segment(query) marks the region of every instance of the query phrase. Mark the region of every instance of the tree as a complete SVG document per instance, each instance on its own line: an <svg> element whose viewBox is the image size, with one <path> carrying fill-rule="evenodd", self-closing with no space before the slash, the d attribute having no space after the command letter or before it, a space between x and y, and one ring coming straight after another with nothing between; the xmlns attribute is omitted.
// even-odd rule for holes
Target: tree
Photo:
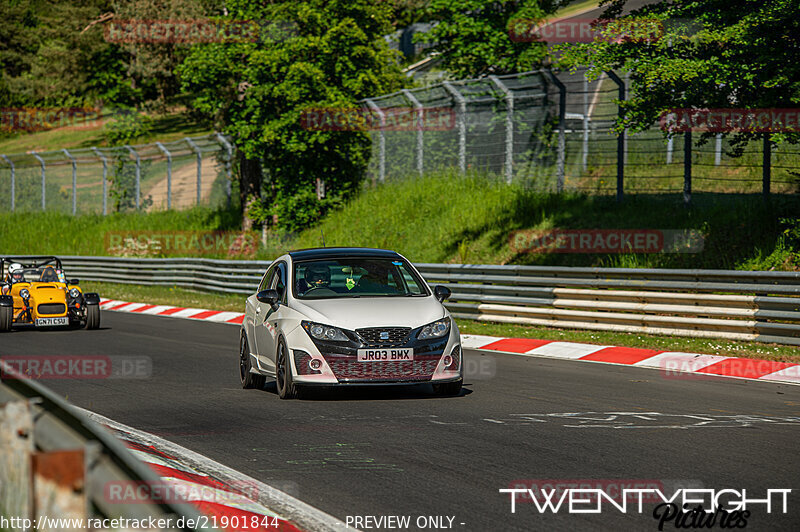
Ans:
<svg viewBox="0 0 800 532"><path fill-rule="evenodd" d="M647 130L667 109L698 108L796 108L800 100L800 4L795 0L706 0L702 2L687 0L662 1L645 6L624 17L619 16L627 0L606 0L604 18L618 20L606 30L606 36L591 43L567 45L563 47L565 65L590 65L589 74L596 77L604 70L623 70L629 72L631 83L627 100L621 104L625 110L624 125L634 131ZM634 30L628 38L609 38L620 28L648 27L654 19L659 21L657 34L637 35ZM743 132L735 134L732 142L741 145L762 133ZM773 140L800 141L797 134L775 134Z"/></svg>
<svg viewBox="0 0 800 532"><path fill-rule="evenodd" d="M195 46L179 69L184 89L194 95L193 107L232 137L240 155L238 167L241 200L245 210L245 228L249 225L248 212L254 195L261 187L257 161L261 161L269 183L264 200L270 213L279 215L279 222L285 227L292 226L288 206L307 203L294 201L295 196L306 197L318 178L325 179L328 203L346 198L356 190L364 178L369 155L369 137L362 131L321 131L304 128L302 118L308 109L356 107L359 99L397 89L404 79L399 70L397 54L389 49L383 36L391 32L391 5L369 0L313 0L306 2L282 1L263 5L244 0L234 0L227 3L227 18L255 22L258 26L257 39L246 42L214 43Z"/></svg>
<svg viewBox="0 0 800 532"><path fill-rule="evenodd" d="M533 21L540 21L560 7L568 3L555 0L431 0L424 19L434 23L433 28L421 38L432 45L431 51L442 55L441 66L459 78L518 72L538 68L548 55L546 44L542 42L523 42L511 38L511 30L519 23L529 27Z"/></svg>

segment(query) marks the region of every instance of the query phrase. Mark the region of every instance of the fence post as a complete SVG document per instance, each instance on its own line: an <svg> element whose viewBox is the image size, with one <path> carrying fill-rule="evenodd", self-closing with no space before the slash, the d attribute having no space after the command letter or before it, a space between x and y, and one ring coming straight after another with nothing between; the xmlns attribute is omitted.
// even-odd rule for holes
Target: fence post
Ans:
<svg viewBox="0 0 800 532"><path fill-rule="evenodd" d="M128 145L123 146L135 157L135 209L138 211L140 208L140 181L141 177L140 168L140 157L138 153L134 149L134 148Z"/></svg>
<svg viewBox="0 0 800 532"><path fill-rule="evenodd" d="M583 126L582 165L582 171L586 172L588 168L589 131L589 123L590 119L589 114L589 82L586 75L588 71L584 71L583 88L583 103L584 107L583 120Z"/></svg>
<svg viewBox="0 0 800 532"><path fill-rule="evenodd" d="M102 162L103 167L102 190L103 190L102 194L103 196L102 201L103 209L102 211L104 216L107 215L107 159L98 148L92 146L92 150Z"/></svg>
<svg viewBox="0 0 800 532"><path fill-rule="evenodd" d="M415 107L417 114L417 135L416 139L417 163L417 168L420 175L422 175L424 167L423 160L424 155L423 132L423 116L424 110L422 105L416 97L407 89L403 89L402 92L406 97Z"/></svg>
<svg viewBox="0 0 800 532"><path fill-rule="evenodd" d="M722 134L718 133L715 140L715 165L718 166L721 164L722 140Z"/></svg>
<svg viewBox="0 0 800 532"><path fill-rule="evenodd" d="M71 160L72 170L72 215L75 216L77 212L77 197L76 199L77 191L76 164L75 158L71 155L67 149L62 149L63 153Z"/></svg>
<svg viewBox="0 0 800 532"><path fill-rule="evenodd" d="M444 81L443 86L454 98L458 106L457 123L459 139L458 158L459 168L462 173L466 173L466 100L462 94L448 81Z"/></svg>
<svg viewBox="0 0 800 532"><path fill-rule="evenodd" d="M200 205L201 201L201 190L202 168L202 153L199 147L195 144L191 138L187 137L184 139L190 147L196 154L197 181L196 192L196 205Z"/></svg>
<svg viewBox="0 0 800 532"><path fill-rule="evenodd" d="M559 89L559 128L557 174L557 193L563 191L565 177L566 135L566 87L555 75L552 71L547 71L553 81Z"/></svg>
<svg viewBox="0 0 800 532"><path fill-rule="evenodd" d="M684 133L684 175L683 198L685 204L688 205L691 203L692 171L692 135L690 130Z"/></svg>
<svg viewBox="0 0 800 532"><path fill-rule="evenodd" d="M225 170L226 168L226 195L227 207L230 208L231 202L231 185L232 181L231 168L233 153L233 147L221 133L218 132L215 134L218 141L222 144L226 151Z"/></svg>
<svg viewBox="0 0 800 532"><path fill-rule="evenodd" d="M667 140L667 145L666 162L667 164L671 164L673 159L674 143L674 138L670 136Z"/></svg>
<svg viewBox="0 0 800 532"><path fill-rule="evenodd" d="M771 182L771 143L769 134L765 133L763 137L763 148L762 171L762 193L765 200L768 200L770 196Z"/></svg>
<svg viewBox="0 0 800 532"><path fill-rule="evenodd" d="M41 205L42 211L46 211L46 171L45 162L34 150L30 153L39 161L41 168Z"/></svg>
<svg viewBox="0 0 800 532"><path fill-rule="evenodd" d="M9 165L11 170L10 192L11 212L15 212L15 167L12 161L5 155L0 155Z"/></svg>
<svg viewBox="0 0 800 532"><path fill-rule="evenodd" d="M171 185L172 163L172 157L170 152L165 148L161 142L157 142L155 143L161 152L166 156L167 164L167 209L170 210L171 208Z"/></svg>
<svg viewBox="0 0 800 532"><path fill-rule="evenodd" d="M384 112L371 98L366 98L365 101L368 107L378 115L380 127L379 128L379 160L378 179L382 184L385 180L385 137L386 117Z"/></svg>
<svg viewBox="0 0 800 532"><path fill-rule="evenodd" d="M488 77L499 89L504 95L506 103L506 121L505 144L505 154L504 173L506 182L510 184L513 178L513 153L514 131L513 123L514 113L514 99L513 92L506 87L496 76L492 75Z"/></svg>
<svg viewBox="0 0 800 532"><path fill-rule="evenodd" d="M625 133L626 129L617 136L617 187L616 196L617 202L623 201L624 195L624 178L625 156ZM626 100L626 89L624 81L612 71L608 71L607 74L618 86L618 98L621 103ZM624 109L620 103L618 106L618 116L621 124L624 119Z"/></svg>

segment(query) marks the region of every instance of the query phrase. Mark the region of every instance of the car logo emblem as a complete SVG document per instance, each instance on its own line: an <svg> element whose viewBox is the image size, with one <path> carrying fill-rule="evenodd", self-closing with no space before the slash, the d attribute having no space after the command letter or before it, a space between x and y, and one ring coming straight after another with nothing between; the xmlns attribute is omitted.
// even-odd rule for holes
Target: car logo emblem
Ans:
<svg viewBox="0 0 800 532"><path fill-rule="evenodd" d="M385 332L380 332L380 334L379 336L381 340L388 340L389 338L389 333L384 331Z"/></svg>

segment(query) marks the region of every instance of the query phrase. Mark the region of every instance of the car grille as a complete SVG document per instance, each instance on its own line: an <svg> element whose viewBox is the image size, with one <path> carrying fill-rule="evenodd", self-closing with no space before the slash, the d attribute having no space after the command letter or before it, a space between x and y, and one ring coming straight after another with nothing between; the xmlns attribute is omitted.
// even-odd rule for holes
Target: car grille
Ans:
<svg viewBox="0 0 800 532"><path fill-rule="evenodd" d="M38 305L37 309L37 313L41 315L45 315L62 314L66 311L66 307L64 303L47 303Z"/></svg>
<svg viewBox="0 0 800 532"><path fill-rule="evenodd" d="M377 328L366 328L355 330L368 346L384 347L402 346L407 342L411 329L407 327L389 327Z"/></svg>
<svg viewBox="0 0 800 532"><path fill-rule="evenodd" d="M326 358L326 360L339 381L425 381L430 379L434 372L441 356L437 356L426 359L407 361L360 362L353 359Z"/></svg>

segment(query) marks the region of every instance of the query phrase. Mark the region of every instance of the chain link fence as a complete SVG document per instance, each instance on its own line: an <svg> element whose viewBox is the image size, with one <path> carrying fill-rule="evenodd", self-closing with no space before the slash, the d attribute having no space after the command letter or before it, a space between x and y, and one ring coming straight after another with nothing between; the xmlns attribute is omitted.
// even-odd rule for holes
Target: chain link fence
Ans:
<svg viewBox="0 0 800 532"><path fill-rule="evenodd" d="M3 204L0 210L21 211L45 210L68 213L108 213L135 210L179 209L199 205L225 205L231 201L231 167L234 146L220 133L201 137L188 137L170 142L143 144L109 148L85 148L11 154L0 154L0 200Z"/></svg>
<svg viewBox="0 0 800 532"><path fill-rule="evenodd" d="M368 173L377 182L450 168L484 171L502 176L507 182L520 181L543 191L573 190L593 194L656 193L682 193L688 202L692 191L749 193L760 192L794 193L800 189L800 148L786 143L775 148L760 140L743 146L739 155L727 136L719 133L703 139L696 132L690 146L685 146L685 132L668 138L658 125L642 132L617 134L613 127L620 112L617 102L625 98L629 81L611 71L590 82L583 69L573 72L534 71L517 74L447 82L363 100L364 107L381 116L409 115L406 119L417 124L414 132L388 126L371 130L373 152ZM450 128L444 130L428 127L424 118L432 109L441 114L445 108L455 116Z"/></svg>

